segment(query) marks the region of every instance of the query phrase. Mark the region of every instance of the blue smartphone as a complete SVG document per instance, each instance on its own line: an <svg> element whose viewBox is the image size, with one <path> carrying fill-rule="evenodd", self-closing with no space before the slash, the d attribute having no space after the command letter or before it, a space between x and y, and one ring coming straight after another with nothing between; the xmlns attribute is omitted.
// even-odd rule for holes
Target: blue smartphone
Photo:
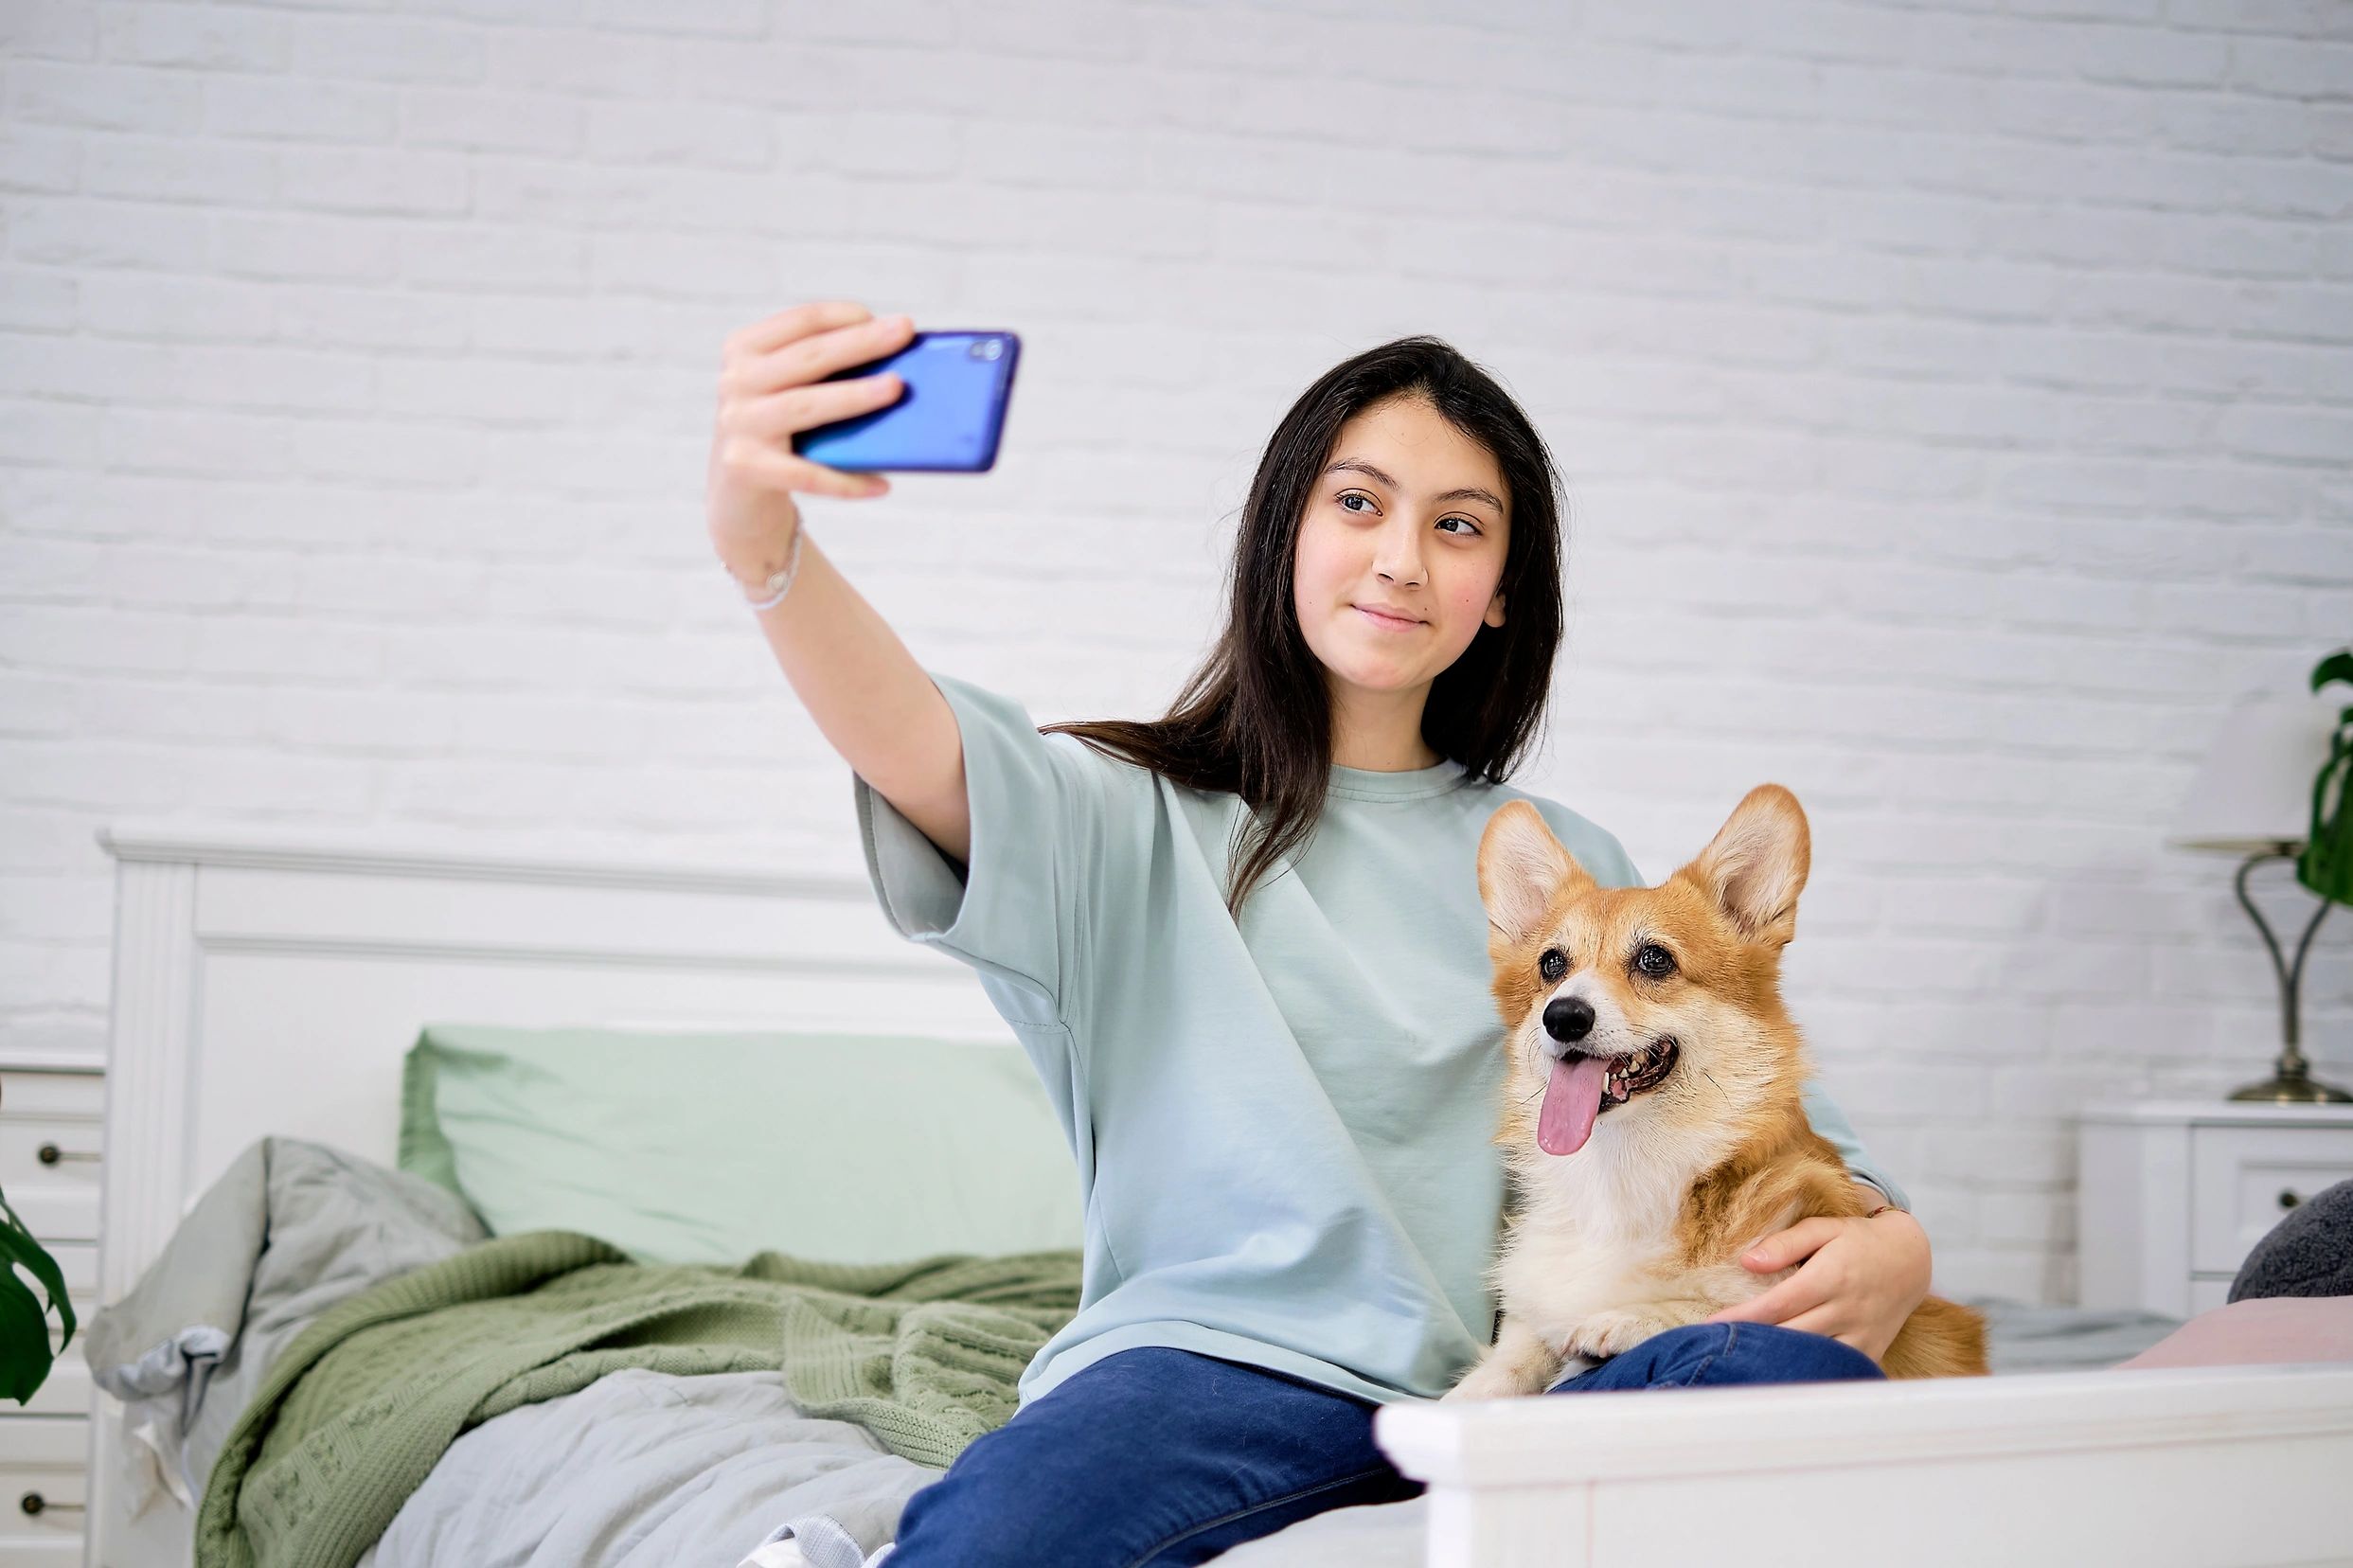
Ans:
<svg viewBox="0 0 2353 1568"><path fill-rule="evenodd" d="M918 471L985 472L994 465L1019 353L1019 337L1010 331L918 331L904 347L889 356L836 371L823 380L830 382L892 372L905 383L900 399L885 407L795 433L791 443L795 454L846 472Z"/></svg>

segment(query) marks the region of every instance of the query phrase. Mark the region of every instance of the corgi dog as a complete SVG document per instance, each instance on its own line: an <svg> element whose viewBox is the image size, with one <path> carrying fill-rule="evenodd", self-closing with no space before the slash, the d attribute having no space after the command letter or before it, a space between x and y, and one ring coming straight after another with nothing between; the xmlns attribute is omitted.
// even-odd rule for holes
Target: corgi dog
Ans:
<svg viewBox="0 0 2353 1568"><path fill-rule="evenodd" d="M1737 1260L1749 1247L1809 1216L1859 1217L1867 1211L1838 1149L1810 1128L1800 1098L1811 1063L1778 992L1780 952L1793 935L1796 900L1809 871L1809 829L1794 795L1774 783L1751 791L1699 857L1656 887L1602 889L1526 802L1507 802L1488 821L1476 861L1507 1060L1498 1134L1518 1200L1488 1276L1504 1309L1495 1342L1444 1399L1534 1395L1656 1334L1753 1298L1797 1270L1753 1273ZM1971 1310L1930 1295L1912 1313L1881 1361L1893 1378L1987 1374L1984 1319Z"/></svg>

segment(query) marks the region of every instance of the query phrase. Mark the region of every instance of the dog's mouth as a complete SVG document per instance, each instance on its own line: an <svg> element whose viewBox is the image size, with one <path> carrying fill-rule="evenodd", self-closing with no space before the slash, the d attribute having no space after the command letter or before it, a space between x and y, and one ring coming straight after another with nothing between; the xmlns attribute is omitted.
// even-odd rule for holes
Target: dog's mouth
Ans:
<svg viewBox="0 0 2353 1568"><path fill-rule="evenodd" d="M1605 1084L1606 1092L1598 1110L1604 1113L1632 1096L1657 1087L1674 1067L1680 1052L1679 1042L1672 1036L1664 1036L1630 1056L1609 1059L1610 1066Z"/></svg>
<svg viewBox="0 0 2353 1568"><path fill-rule="evenodd" d="M1538 1143L1545 1152L1557 1155L1574 1154L1584 1146L1599 1114L1662 1084L1674 1069L1680 1054L1679 1043L1672 1036L1663 1036L1634 1053L1603 1056L1574 1049L1552 1064L1538 1118Z"/></svg>

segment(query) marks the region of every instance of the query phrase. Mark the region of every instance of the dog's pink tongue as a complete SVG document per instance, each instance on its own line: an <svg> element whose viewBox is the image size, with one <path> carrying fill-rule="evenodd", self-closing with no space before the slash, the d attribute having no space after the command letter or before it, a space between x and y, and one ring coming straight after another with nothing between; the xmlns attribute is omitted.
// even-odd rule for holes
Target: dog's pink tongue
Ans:
<svg viewBox="0 0 2353 1568"><path fill-rule="evenodd" d="M1575 1154L1585 1143L1596 1119L1608 1066L1601 1058L1579 1054L1558 1060L1552 1067L1539 1116L1538 1142L1545 1152L1557 1155Z"/></svg>

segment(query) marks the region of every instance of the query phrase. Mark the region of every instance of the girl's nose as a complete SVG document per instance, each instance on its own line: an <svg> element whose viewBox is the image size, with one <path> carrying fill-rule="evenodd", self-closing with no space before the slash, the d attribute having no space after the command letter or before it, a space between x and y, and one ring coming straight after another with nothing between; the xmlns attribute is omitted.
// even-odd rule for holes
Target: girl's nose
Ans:
<svg viewBox="0 0 2353 1568"><path fill-rule="evenodd" d="M1401 518L1399 524L1383 532L1376 567L1384 578L1402 586L1419 586L1421 581L1420 534L1418 524Z"/></svg>

